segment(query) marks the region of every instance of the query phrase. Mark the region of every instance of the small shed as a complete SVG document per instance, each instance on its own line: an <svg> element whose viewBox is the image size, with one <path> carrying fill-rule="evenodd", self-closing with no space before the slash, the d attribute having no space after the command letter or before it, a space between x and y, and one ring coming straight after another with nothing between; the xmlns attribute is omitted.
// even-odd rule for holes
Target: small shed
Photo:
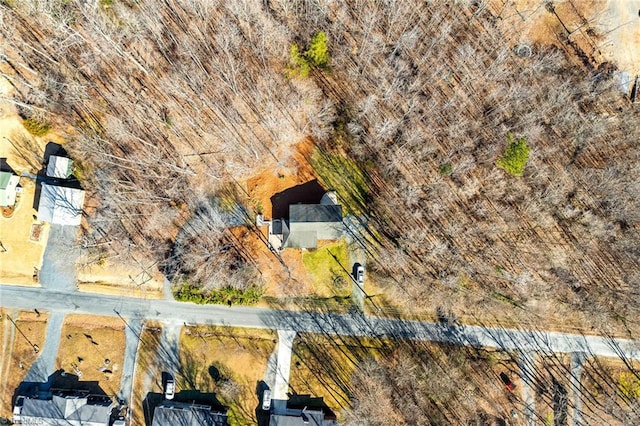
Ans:
<svg viewBox="0 0 640 426"><path fill-rule="evenodd" d="M46 175L50 177L56 178L65 179L69 178L72 174L72 168L73 162L70 158L52 155L51 155L48 162L46 171Z"/></svg>
<svg viewBox="0 0 640 426"><path fill-rule="evenodd" d="M20 177L10 172L2 171L0 174L0 207L12 207L15 203L16 199L17 189Z"/></svg>

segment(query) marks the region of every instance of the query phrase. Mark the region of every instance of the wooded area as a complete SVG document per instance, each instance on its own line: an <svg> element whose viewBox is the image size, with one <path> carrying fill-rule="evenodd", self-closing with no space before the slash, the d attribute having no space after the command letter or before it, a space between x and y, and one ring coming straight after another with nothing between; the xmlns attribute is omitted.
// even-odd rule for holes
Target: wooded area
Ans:
<svg viewBox="0 0 640 426"><path fill-rule="evenodd" d="M189 283L216 290L227 285L243 289L260 275L250 256L228 230L228 217L241 210L252 221L252 213L242 190L244 180L262 169L287 170L296 143L309 136L323 154L348 156L367 179L359 194L334 187L348 211L363 212L368 234L369 271L395 307L469 318L495 316L519 325L562 328L566 324L588 331L617 333L625 328L634 339L640 320L640 157L640 111L619 90L613 63L598 64L568 40L565 46L531 44L531 55L521 55L518 26L504 25L500 10L480 1L271 0L267 1L159 0L154 1L6 0L0 2L3 74L15 86L20 113L33 124L67 129L70 150L91 200L81 243L94 260L136 258ZM377 363L363 364L353 379L363 387L368 377L385 377L430 361L399 352ZM291 73L293 44L303 53L320 31L327 39L329 63L295 75ZM498 166L512 140L526 140L528 158L521 177L509 175ZM374 414L379 394L360 394L354 413ZM476 416L456 389L444 389L463 409L455 421L468 422ZM433 401L415 403L426 411L443 408ZM401 392L417 391L407 382L390 384Z"/></svg>

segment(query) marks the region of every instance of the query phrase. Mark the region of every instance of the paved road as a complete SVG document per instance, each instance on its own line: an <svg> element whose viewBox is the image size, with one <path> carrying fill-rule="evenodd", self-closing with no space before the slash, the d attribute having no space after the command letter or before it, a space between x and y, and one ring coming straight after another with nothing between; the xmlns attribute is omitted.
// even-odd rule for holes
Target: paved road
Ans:
<svg viewBox="0 0 640 426"><path fill-rule="evenodd" d="M339 335L386 337L442 342L479 347L489 347L513 350L566 353L581 352L590 355L626 358L640 360L640 342L622 339L551 332L470 326L457 326L405 320L331 314L298 312L249 307L227 307L215 305L200 305L164 300L149 300L89 293L59 291L51 289L2 285L0 289L0 306L30 310L39 309L57 312L114 316L119 314L126 318L159 320L180 324L187 323L288 330Z"/></svg>

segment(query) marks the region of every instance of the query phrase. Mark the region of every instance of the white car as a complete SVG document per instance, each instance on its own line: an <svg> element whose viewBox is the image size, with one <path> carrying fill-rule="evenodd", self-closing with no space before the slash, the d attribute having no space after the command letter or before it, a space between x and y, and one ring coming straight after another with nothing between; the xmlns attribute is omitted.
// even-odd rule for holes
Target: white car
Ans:
<svg viewBox="0 0 640 426"><path fill-rule="evenodd" d="M167 400L171 400L174 398L175 392L175 383L172 377L166 380L165 389L165 397Z"/></svg>
<svg viewBox="0 0 640 426"><path fill-rule="evenodd" d="M266 411L270 411L271 401L271 392L269 389L265 389L263 392L262 405L262 410Z"/></svg>
<svg viewBox="0 0 640 426"><path fill-rule="evenodd" d="M362 285L364 282L364 276L365 270L364 266L359 264L357 267L356 272L356 279L358 284Z"/></svg>

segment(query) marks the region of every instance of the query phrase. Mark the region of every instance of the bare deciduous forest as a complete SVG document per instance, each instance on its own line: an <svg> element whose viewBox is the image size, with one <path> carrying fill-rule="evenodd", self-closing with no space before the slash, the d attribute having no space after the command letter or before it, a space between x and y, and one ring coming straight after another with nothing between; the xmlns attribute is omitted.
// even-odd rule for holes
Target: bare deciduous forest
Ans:
<svg viewBox="0 0 640 426"><path fill-rule="evenodd" d="M6 0L0 2L0 30L7 77L15 87L21 116L68 130L69 150L82 170L82 181L97 206L89 209L81 243L98 259L135 257L190 277L210 289L230 283L241 288L260 275L250 256L224 227L224 215L242 202L242 185L258 168L290 168L295 143L309 136L322 153L346 155L361 168L367 184L354 190L348 183L335 188L344 204L365 213L370 271L385 292L385 301L400 308L420 306L432 313L439 310L467 319L496 317L503 325L522 324L620 334L639 326L640 228L640 111L619 91L612 63L599 64L569 42L565 50L553 45L531 45L532 55L516 55L520 27L503 24L501 12L480 1L269 0L263 1L160 0L156 1ZM327 69L312 69L308 77L290 75L290 45L304 46L320 30L327 35L330 59ZM428 364L424 359L392 355L377 363L363 363L353 380L365 389L370 377L387 377ZM511 176L496 166L510 135L526 139L531 153L522 177ZM359 402L348 416L374 415L379 394L358 394ZM467 414L467 391L450 389L451 401ZM391 385L399 392L431 392L400 381ZM412 410L432 412L438 401L415 401ZM438 423L454 421L446 412Z"/></svg>

